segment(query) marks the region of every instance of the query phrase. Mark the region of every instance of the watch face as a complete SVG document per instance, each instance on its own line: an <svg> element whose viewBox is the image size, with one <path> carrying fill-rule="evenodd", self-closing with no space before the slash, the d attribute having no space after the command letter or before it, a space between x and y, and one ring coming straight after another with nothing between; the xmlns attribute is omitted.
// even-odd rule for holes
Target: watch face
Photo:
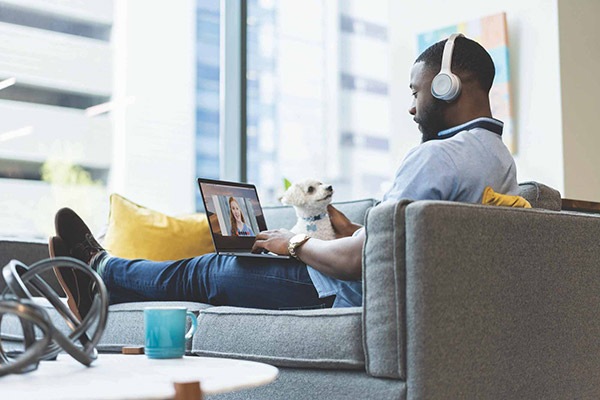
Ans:
<svg viewBox="0 0 600 400"><path fill-rule="evenodd" d="M293 237L292 238L291 242L295 244L299 244L309 239L309 237L305 234L300 234Z"/></svg>
<svg viewBox="0 0 600 400"><path fill-rule="evenodd" d="M291 238L289 242L288 249L289 253L294 257L297 258L296 253L296 249L308 240L310 237L305 234L297 234Z"/></svg>
<svg viewBox="0 0 600 400"><path fill-rule="evenodd" d="M297 234L291 238L290 242L294 244L297 243L303 239L304 235L300 234Z"/></svg>

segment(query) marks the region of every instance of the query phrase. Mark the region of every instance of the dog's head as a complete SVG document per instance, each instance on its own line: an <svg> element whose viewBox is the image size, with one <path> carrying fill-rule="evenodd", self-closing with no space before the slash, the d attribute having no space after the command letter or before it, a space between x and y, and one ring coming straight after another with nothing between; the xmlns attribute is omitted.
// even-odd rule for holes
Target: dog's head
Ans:
<svg viewBox="0 0 600 400"><path fill-rule="evenodd" d="M331 185L326 184L314 179L307 179L296 183L290 186L281 198L281 202L286 205L291 205L295 207L300 216L307 217L320 214L326 211L327 205L331 202L334 191Z"/></svg>

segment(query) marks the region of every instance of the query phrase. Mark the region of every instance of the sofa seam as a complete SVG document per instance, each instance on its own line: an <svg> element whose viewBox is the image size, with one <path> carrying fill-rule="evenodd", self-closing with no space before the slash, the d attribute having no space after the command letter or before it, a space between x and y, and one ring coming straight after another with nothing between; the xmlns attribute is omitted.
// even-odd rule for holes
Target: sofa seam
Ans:
<svg viewBox="0 0 600 400"><path fill-rule="evenodd" d="M397 217L401 218L402 225L401 230L404 234L404 240L400 240L400 245L404 248L401 255L402 265L402 269L398 268L396 264L396 252L397 246L394 246L394 273L396 280L395 290L396 304L395 310L396 314L397 350L399 359L398 364L398 377L406 381L407 349L408 335L406 318L407 314L406 309L408 300L407 295L406 270L407 259L406 244L406 214L405 216L406 207L412 202L408 201L400 205L400 210L396 209L394 216L394 231L396 228ZM403 274L402 282L398 282L398 275L401 271ZM401 307L398 306L398 302L401 296L403 301ZM398 286L402 292L398 294ZM397 315L400 311L401 315Z"/></svg>
<svg viewBox="0 0 600 400"><path fill-rule="evenodd" d="M368 230L368 219L371 214L372 208L370 208L365 215L365 242L363 246L362 257L362 295L363 293L361 322L362 342L365 361L365 370L367 374L371 375L370 370L370 359L371 357L367 343L368 341L367 336L368 336L366 324L368 311L366 305L366 300L368 296L366 266L366 249L369 243L370 237Z"/></svg>
<svg viewBox="0 0 600 400"><path fill-rule="evenodd" d="M335 315L295 315L273 314L251 313L220 312L201 312L198 316L205 315L215 316L222 317L229 317L233 316L237 317L244 316L252 316L275 317L280 318L284 317L291 318L320 318L318 319L327 318L334 318L360 316L362 312L351 313L347 314Z"/></svg>
<svg viewBox="0 0 600 400"><path fill-rule="evenodd" d="M352 366L364 366L364 363L360 361L345 359L342 360L338 359L323 359L301 358L292 358L260 355L244 353L230 352L224 352L205 350L192 350L192 354L199 355L207 355L236 356L246 359L252 358L266 360L286 361L301 362L309 364L327 363L336 364L340 364Z"/></svg>

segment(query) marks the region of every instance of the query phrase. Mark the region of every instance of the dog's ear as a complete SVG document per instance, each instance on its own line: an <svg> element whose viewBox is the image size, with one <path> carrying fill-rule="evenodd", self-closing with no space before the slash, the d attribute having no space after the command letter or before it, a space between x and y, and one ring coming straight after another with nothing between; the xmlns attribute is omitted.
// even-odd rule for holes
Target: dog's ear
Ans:
<svg viewBox="0 0 600 400"><path fill-rule="evenodd" d="M287 205L298 206L303 203L302 199L303 195L302 189L296 184L292 184L283 194L281 197L282 204Z"/></svg>

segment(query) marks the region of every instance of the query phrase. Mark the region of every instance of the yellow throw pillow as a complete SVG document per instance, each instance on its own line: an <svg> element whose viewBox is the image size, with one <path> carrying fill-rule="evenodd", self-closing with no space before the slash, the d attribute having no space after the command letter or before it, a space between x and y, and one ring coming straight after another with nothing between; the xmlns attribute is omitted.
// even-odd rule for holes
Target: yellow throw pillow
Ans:
<svg viewBox="0 0 600 400"><path fill-rule="evenodd" d="M514 195L508 195L496 193L491 187L488 186L484 189L482 201L482 204L487 205L505 206L512 207L532 208L529 202L524 198L520 196Z"/></svg>
<svg viewBox="0 0 600 400"><path fill-rule="evenodd" d="M103 245L112 255L123 258L136 259L140 258L157 261L174 260L192 257L215 251L212 241L207 219L205 214L193 214L181 217L172 217L136 204L117 194L111 194L110 199L110 210L109 223Z"/></svg>

